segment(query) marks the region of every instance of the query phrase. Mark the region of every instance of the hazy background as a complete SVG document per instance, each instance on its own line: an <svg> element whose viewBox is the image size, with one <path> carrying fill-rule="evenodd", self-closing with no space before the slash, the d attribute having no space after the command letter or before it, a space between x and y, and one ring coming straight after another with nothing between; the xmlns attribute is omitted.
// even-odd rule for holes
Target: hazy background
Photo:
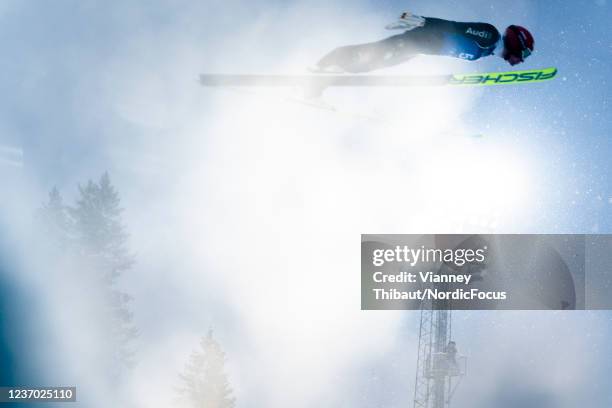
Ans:
<svg viewBox="0 0 612 408"><path fill-rule="evenodd" d="M62 292L62 282L50 281L48 267L31 220L54 184L71 201L77 185L108 171L121 196L125 222L138 264L120 280L121 288L134 296L133 310L139 330L137 365L124 385L134 406L170 406L179 370L210 326L227 353L229 374L239 407L408 406L413 396L418 314L410 312L363 312L359 310L359 233L505 232L574 233L612 233L612 202L610 118L611 6L607 0L577 2L491 2L473 1L405 2L160 1L143 3L82 1L31 2L3 1L0 7L1 78L0 121L0 317L0 378L4 384L78 385L83 406L104 405L96 384L103 368L87 363L103 339L92 335L95 326L84 312L74 321L62 320L63 305L85 302L83 294ZM336 114L282 101L278 93L262 95L198 87L197 76L203 72L246 73L302 73L333 46L379 39L391 33L382 28L402 11L457 20L526 25L534 34L536 51L524 67L557 67L560 75L554 81L529 86L470 89L331 90L325 100L350 113ZM468 354L469 375L456 393L455 406L576 407L585 403L604 408L612 402L609 384L612 323L608 312L483 312L455 314L453 330L461 354ZM492 71L507 68L499 57L472 63L445 58L421 57L388 73L438 73ZM385 118L385 124L354 116L355 111Z"/></svg>

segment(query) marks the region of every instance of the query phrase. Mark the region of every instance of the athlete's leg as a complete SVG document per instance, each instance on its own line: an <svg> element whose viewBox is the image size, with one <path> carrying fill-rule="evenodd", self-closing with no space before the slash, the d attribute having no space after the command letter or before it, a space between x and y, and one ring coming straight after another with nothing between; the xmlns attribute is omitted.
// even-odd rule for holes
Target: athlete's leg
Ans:
<svg viewBox="0 0 612 408"><path fill-rule="evenodd" d="M400 34L377 42L339 47L335 49L326 55L318 62L317 66L322 70L331 69L331 70L340 69L344 71L353 73L366 72L377 69L402 63L416 55L409 41L402 40L404 34Z"/></svg>
<svg viewBox="0 0 612 408"><path fill-rule="evenodd" d="M330 69L335 70L341 70L353 73L366 72L403 63L419 54L434 54L441 46L441 37L435 27L424 26L377 42L339 47L335 49L321 59L317 65L322 70Z"/></svg>

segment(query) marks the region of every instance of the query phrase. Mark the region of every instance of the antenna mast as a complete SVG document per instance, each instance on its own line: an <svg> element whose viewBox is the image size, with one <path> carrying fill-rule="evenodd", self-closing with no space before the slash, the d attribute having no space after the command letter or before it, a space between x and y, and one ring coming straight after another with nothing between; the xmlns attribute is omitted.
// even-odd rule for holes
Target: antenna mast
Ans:
<svg viewBox="0 0 612 408"><path fill-rule="evenodd" d="M451 308L450 300L422 300L421 308L417 366L414 399L414 408L448 408L455 390L466 372L466 358L462 356L457 356L455 346L448 344L452 341ZM437 289L444 290L448 284L435 284Z"/></svg>

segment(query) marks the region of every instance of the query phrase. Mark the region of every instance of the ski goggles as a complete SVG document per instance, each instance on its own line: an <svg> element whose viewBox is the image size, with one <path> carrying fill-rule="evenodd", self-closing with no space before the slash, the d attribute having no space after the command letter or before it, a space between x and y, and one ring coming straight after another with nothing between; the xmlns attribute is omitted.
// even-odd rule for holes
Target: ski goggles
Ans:
<svg viewBox="0 0 612 408"><path fill-rule="evenodd" d="M521 44L523 47L521 51L521 56L523 60L530 56L532 53L532 51L524 44L524 40L519 36L519 40L521 41Z"/></svg>

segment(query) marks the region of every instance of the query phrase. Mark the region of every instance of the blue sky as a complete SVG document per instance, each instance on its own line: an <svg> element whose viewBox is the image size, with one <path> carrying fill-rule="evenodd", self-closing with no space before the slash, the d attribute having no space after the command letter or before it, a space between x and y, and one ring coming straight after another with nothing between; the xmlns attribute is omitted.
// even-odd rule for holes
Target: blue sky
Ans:
<svg viewBox="0 0 612 408"><path fill-rule="evenodd" d="M348 243L362 232L425 232L442 229L445 215L430 212L461 207L462 217L488 219L499 205L504 216L495 232L612 233L612 154L609 69L612 59L610 0L538 2L439 1L383 2L365 1L307 2L233 1L152 1L145 4L91 1L24 2L6 1L0 5L1 72L0 135L0 176L5 194L0 200L0 269L7 284L26 287L43 274L30 262L38 252L27 252L31 214L54 184L69 198L75 194L75 184L109 171L121 194L133 248L139 254L138 267L122 284L136 297L136 318L143 332L144 368L166 359L179 367L185 352L163 354L168 343L185 347L213 324L238 366L251 367L288 345L278 338L304 338L304 356L287 358L294 366L286 375L317 369L308 363L318 350L308 344L323 342L320 353L330 357L329 372L343 377L343 390L358 389L375 375L400 386L413 368L385 369L404 350L404 341L413 342L414 315L362 316L352 309L354 295L339 299L329 316L352 315L355 324L338 325L298 304L289 308L304 324L266 318L273 305L252 293L250 276L242 271L266 244L284 236L282 249L295 255L293 241L312 251ZM510 23L525 25L535 34L536 51L524 67L557 67L560 75L554 81L536 85L456 91L416 91L412 94L330 93L331 103L405 116L410 126L385 131L373 124L292 106L263 103L255 97L201 89L195 80L200 72L300 72L333 46L378 39L390 34L381 27L405 9L427 16L490 22L501 28ZM609 372L608 352L609 312L565 316L557 326L547 315L465 316L466 326L482 332L482 339L499 338L490 328L497 324L523 332L535 325L539 344L558 341L545 333L591 333L598 356L587 354L577 373ZM454 173L484 177L494 199L490 203L473 202L458 189L447 195L420 182L435 157L443 163L431 179L441 183ZM430 59L392 70L393 74L424 68L445 72L497 71L508 68L500 58L490 58L473 63ZM311 395L310 389L288 389L286 396L275 396L258 381L241 378L237 387L254 402L249 406L281 404L292 394ZM388 191L388 200L375 199L362 190L389 175L391 181L380 189L404 182L432 200L414 200L414 195ZM267 274L261 269L262 282L282 281L288 298L305 300L296 287L309 287L313 282L302 275ZM227 252L236 242L255 248L239 259L230 258ZM447 134L456 125L459 133L483 134L481 143ZM33 305L0 320L6 327L23 313L37 315ZM381 340L387 352L364 359L365 351ZM560 348L586 354L588 343L560 344ZM353 348L323 340L361 337ZM281 257L270 269L284 271L297 266ZM595 393L597 383L580 387L576 395ZM374 385L370 398L388 398ZM342 396L323 392L326 401L339 401ZM374 324L381 334L366 341ZM416 138L410 130L417 129L426 137ZM189 244L168 242L169 235ZM4 164L8 157L23 164ZM12 357L4 348L2 362ZM535 399L543 388L535 384ZM391 405L402 398L389 396Z"/></svg>

